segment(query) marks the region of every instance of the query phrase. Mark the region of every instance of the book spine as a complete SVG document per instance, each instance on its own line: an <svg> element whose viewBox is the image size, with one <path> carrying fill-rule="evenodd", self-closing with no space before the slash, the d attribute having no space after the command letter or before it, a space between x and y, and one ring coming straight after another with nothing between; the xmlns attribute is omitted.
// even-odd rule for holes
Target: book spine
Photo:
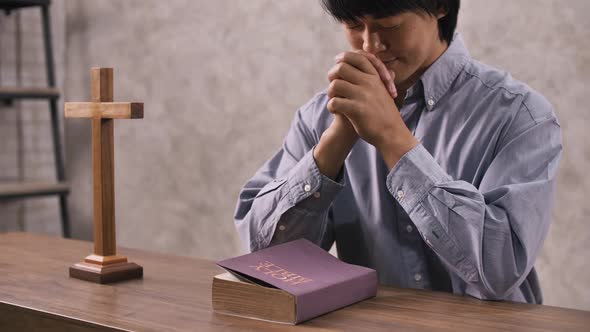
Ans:
<svg viewBox="0 0 590 332"><path fill-rule="evenodd" d="M306 294L303 294L296 297L297 315L297 323L299 323L318 316L363 300L376 296L378 283L377 275L376 271L368 271L367 273L340 283L331 285Z"/></svg>

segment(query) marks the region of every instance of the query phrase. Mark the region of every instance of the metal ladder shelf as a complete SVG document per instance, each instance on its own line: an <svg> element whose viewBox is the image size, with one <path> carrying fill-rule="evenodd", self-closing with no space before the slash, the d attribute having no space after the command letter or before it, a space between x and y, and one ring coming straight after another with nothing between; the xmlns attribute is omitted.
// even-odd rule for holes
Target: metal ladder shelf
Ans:
<svg viewBox="0 0 590 332"><path fill-rule="evenodd" d="M40 6L41 14L46 68L47 74L47 87L0 87L0 101L8 104L17 99L36 99L47 100L49 104L56 175L56 180L52 182L38 181L8 182L0 182L0 200L57 195L59 199L62 231L63 236L69 238L71 234L67 206L67 196L70 190L65 178L65 171L60 136L59 115L57 105L60 94L56 87L49 11L51 0L0 0L0 10L4 10L7 16L12 11L27 7Z"/></svg>

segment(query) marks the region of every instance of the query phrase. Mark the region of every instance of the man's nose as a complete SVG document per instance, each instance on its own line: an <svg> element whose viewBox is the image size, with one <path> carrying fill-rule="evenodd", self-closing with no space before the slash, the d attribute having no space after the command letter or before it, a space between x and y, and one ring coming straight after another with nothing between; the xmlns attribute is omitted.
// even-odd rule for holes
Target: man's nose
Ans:
<svg viewBox="0 0 590 332"><path fill-rule="evenodd" d="M378 33L374 32L370 32L369 33L368 28L363 35L363 50L370 53L375 54L385 50L385 46L381 41L381 39Z"/></svg>

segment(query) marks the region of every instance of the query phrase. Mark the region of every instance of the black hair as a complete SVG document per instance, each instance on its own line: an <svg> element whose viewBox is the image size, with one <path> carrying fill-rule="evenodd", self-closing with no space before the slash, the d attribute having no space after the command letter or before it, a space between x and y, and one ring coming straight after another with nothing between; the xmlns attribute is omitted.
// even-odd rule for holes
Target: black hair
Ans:
<svg viewBox="0 0 590 332"><path fill-rule="evenodd" d="M450 45L457 23L458 14L460 6L460 0L321 0L322 7L338 22L357 22L361 17L369 15L375 18L383 18L389 16L393 16L405 12L422 12L436 17L441 9L446 12L446 15L438 20L439 35L440 39L445 41Z"/></svg>

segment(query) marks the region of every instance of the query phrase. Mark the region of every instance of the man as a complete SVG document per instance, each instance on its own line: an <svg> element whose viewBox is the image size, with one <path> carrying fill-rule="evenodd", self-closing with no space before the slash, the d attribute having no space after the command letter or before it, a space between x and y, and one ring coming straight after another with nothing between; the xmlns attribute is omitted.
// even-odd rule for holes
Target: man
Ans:
<svg viewBox="0 0 590 332"><path fill-rule="evenodd" d="M471 58L460 35L454 33L460 0L323 0L324 8L342 24L353 51L337 55L335 66L328 73L329 87L299 109L281 148L245 185L240 194L235 216L236 227L251 251L303 237L328 250L336 241L338 256L344 261L377 269L381 284L446 291L486 299L541 303L542 299L538 278L533 266L550 225L555 176L562 149L559 124L550 104L538 93L505 73L480 63ZM391 78L397 91L391 88Z"/></svg>

